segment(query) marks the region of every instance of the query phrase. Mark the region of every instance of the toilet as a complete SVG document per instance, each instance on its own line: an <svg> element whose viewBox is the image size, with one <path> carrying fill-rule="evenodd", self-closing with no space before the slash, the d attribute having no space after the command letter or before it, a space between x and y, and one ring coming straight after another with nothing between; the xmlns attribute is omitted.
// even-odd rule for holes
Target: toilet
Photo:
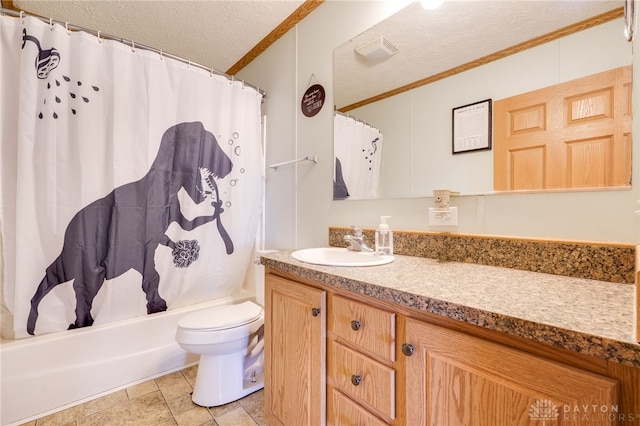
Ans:
<svg viewBox="0 0 640 426"><path fill-rule="evenodd" d="M223 405L241 398L264 387L263 351L264 347L264 312L262 307L251 301L246 301L238 304L215 306L192 313L179 319L176 334L176 343L188 352L200 355L200 359L192 399L195 404L207 407Z"/></svg>

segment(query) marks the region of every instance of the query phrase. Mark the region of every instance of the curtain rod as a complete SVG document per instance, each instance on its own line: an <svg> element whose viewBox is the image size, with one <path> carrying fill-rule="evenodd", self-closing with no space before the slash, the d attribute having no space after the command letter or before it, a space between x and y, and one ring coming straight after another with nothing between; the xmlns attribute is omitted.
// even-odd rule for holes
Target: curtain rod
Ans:
<svg viewBox="0 0 640 426"><path fill-rule="evenodd" d="M83 27L69 24L69 23L43 17L26 12L3 8L0 7L0 14L5 15L22 18L26 16L30 16L40 20L51 25L56 24L62 25L69 31L82 31L93 35L100 39L106 39L116 41L136 49L140 49L150 51L158 54L163 57L167 57L174 60L205 70L213 74L225 77L231 81L235 81L235 77L209 67L193 62L189 60L163 51L159 49L136 43L132 40L128 40ZM266 93L258 88L258 87L240 80L242 84L252 88L259 92L264 99Z"/></svg>
<svg viewBox="0 0 640 426"><path fill-rule="evenodd" d="M352 115L339 111L336 110L334 114L339 115L352 119L357 122L363 123L363 124L378 130L376 126L372 125L371 124Z"/></svg>

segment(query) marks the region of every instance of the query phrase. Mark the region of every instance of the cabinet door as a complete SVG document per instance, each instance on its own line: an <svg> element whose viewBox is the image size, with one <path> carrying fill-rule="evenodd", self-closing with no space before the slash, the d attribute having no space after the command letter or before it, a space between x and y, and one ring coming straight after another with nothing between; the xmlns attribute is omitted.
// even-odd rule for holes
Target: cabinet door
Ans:
<svg viewBox="0 0 640 426"><path fill-rule="evenodd" d="M308 425L321 425L325 423L326 403L326 351L325 347L326 327L326 292L267 273L265 284L265 415L271 425L299 426Z"/></svg>
<svg viewBox="0 0 640 426"><path fill-rule="evenodd" d="M333 426L384 426L387 424L375 416L366 409L355 402L335 388L328 386L328 411L329 415L327 424Z"/></svg>
<svg viewBox="0 0 640 426"><path fill-rule="evenodd" d="M545 423L559 425L585 424L585 415L589 417L589 424L611 424L605 416L600 416L600 410L617 406L617 382L608 378L574 368L492 342L418 321L408 319L406 326L406 343L413 345L413 354L406 357L406 419L408 425L442 425L446 426L463 425L539 425ZM582 411L584 406L595 407L598 412ZM403 345L403 354L411 351Z"/></svg>

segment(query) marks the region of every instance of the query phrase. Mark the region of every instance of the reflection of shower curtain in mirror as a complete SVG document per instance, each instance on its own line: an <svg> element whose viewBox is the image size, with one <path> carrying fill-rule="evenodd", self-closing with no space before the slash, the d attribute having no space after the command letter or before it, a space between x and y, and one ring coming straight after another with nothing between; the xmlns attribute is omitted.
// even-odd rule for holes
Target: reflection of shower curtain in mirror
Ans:
<svg viewBox="0 0 640 426"><path fill-rule="evenodd" d="M379 130L367 124L350 117L337 114L334 117L334 152L335 160L334 183L334 199L356 199L377 197L379 193L379 179L383 136Z"/></svg>

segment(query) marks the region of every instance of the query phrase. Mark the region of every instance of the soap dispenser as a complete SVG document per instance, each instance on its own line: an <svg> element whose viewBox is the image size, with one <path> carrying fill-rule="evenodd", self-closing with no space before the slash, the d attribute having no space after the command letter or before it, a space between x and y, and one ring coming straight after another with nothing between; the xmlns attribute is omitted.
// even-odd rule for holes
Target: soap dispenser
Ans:
<svg viewBox="0 0 640 426"><path fill-rule="evenodd" d="M391 216L381 216L379 226L375 233L375 248L376 254L381 255L393 255L393 234L389 227L387 221Z"/></svg>

